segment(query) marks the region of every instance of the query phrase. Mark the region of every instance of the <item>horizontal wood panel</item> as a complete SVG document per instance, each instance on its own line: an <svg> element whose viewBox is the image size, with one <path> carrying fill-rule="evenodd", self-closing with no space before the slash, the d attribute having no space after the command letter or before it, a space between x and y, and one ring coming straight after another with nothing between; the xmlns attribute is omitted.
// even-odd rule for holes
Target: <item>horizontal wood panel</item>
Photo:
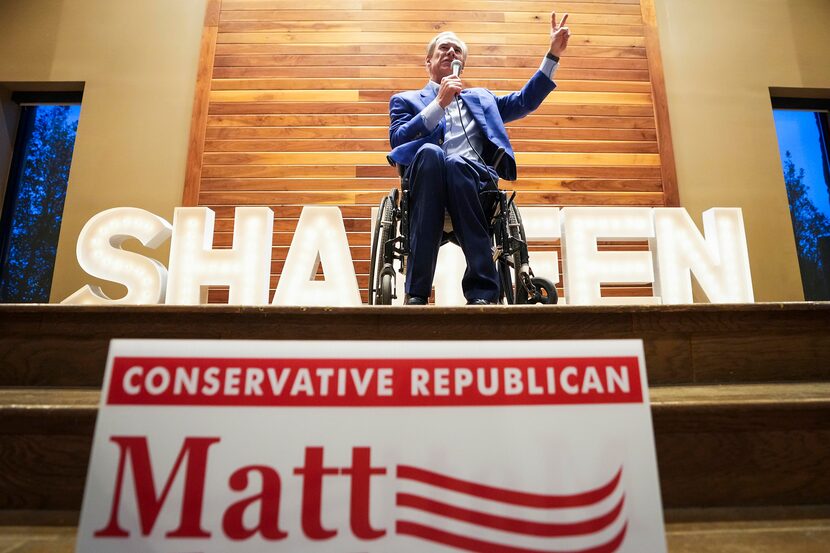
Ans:
<svg viewBox="0 0 830 553"><path fill-rule="evenodd" d="M210 102L235 102L268 101L356 101L360 99L360 91L356 90L289 90L249 91L210 91Z"/></svg>
<svg viewBox="0 0 830 553"><path fill-rule="evenodd" d="M420 65L424 63L426 42L413 42L399 42L384 44L382 48L375 44L336 44L229 43L216 45L216 54L220 56L232 54L246 54L319 55L338 56L330 59L335 66L339 60L347 61L355 55L383 55L393 66L409 60ZM478 44L472 47L468 61L494 59L489 56L514 56L526 59L534 58L538 60L545 54L546 48L543 41L530 48L526 45L498 44ZM645 60L647 56L645 47L614 47L595 45L569 45L568 56L576 58L631 58ZM485 66L489 64L476 61L474 65Z"/></svg>
<svg viewBox="0 0 830 553"><path fill-rule="evenodd" d="M361 205L375 206L389 192L385 190L373 191L358 191L352 190L344 192L297 191L285 192L201 192L199 199L200 205L331 205ZM544 206L569 205L605 206L611 205L634 206L661 206L662 194L652 192L543 192L527 191L522 193L522 205L527 206L539 205Z"/></svg>
<svg viewBox="0 0 830 553"><path fill-rule="evenodd" d="M589 104L593 103L602 104L651 104L651 95L644 93L587 92L579 92L557 91L555 100L549 96L542 104L568 104L572 103L583 104ZM387 91L365 90L361 90L359 96L361 100L374 101L382 101L387 100L391 97L391 93ZM497 96L504 95L511 92L508 90L491 90Z"/></svg>
<svg viewBox="0 0 830 553"><path fill-rule="evenodd" d="M348 139L334 140L317 138L296 140L290 139L258 140L206 140L205 145L205 152L334 152L357 151L374 151L384 153L390 150L388 139ZM657 143L653 141L590 141L568 140L512 140L511 142L516 151L537 152L595 152L608 153L617 152L640 153L657 153Z"/></svg>
<svg viewBox="0 0 830 553"><path fill-rule="evenodd" d="M409 32L328 32L308 33L286 32L272 33L265 32L261 33L218 33L217 44L347 44L357 42L383 45L392 41L407 42L415 44L427 44L436 33L432 32L415 33ZM544 37L537 34L508 34L498 35L479 33L467 33L464 38L465 42L473 48L480 44L516 44L538 47L543 54L546 46ZM575 46L599 46L632 48L637 47L644 48L646 40L642 37L597 35L592 37L574 36L570 42Z"/></svg>
<svg viewBox="0 0 830 553"><path fill-rule="evenodd" d="M454 30L468 43L470 52L463 78L466 86L482 86L500 95L520 88L539 66L548 45L549 9L568 13L573 38L556 74L557 88L533 115L507 125L517 161L519 180L500 183L504 189L517 192L520 206L616 205L663 206L663 173L653 101L652 68L646 53L648 29L638 0L574 0L554 5L539 1L462 0L428 9L413 0L346 0L335 5L321 0L222 0L202 148L198 204L211 207L217 214L216 236L219 247L230 247L235 205L267 205L275 212L272 287L276 282L303 205L337 205L342 212L361 286L366 287L371 209L399 182L396 170L388 165L388 101L395 92L422 88L428 78L424 67L425 45L438 31ZM610 287L603 294L650 293L649 287ZM558 248L558 243L533 243L530 250ZM221 301L227 292L211 291L211 298Z"/></svg>
<svg viewBox="0 0 830 553"><path fill-rule="evenodd" d="M601 287L601 297L649 297L653 295L652 288L645 286L615 287L606 285ZM209 303L224 304L228 302L228 292L224 290L210 289L208 295L208 299ZM358 284L360 289L361 301L364 304L368 303L368 281L363 277L358 277ZM272 284L269 288L269 297L273 297L276 288L276 284ZM556 287L560 297L563 297L563 290L561 285ZM552 309L557 308L553 305ZM540 309L545 307L539 306Z"/></svg>
<svg viewBox="0 0 830 553"><path fill-rule="evenodd" d="M344 78L332 77L324 79L316 78L305 79L301 78L278 78L214 79L212 83L212 91L268 90L386 90L390 91L413 90L423 88L427 81L422 77L410 78L390 78ZM649 94L651 89L649 82L600 80L568 80L556 79L558 92L629 92ZM526 75L524 79L476 79L464 77L465 86L483 88L494 90L519 90L531 75Z"/></svg>
<svg viewBox="0 0 830 553"><path fill-rule="evenodd" d="M601 284L601 297L623 297L630 296L641 297L653 295L652 287L647 283L640 284L636 283L628 283L624 285L618 284ZM370 277L369 279L368 271L355 273L358 288L365 293L369 285ZM273 294L279 282L279 277L272 277L269 282L269 297L273 297ZM272 268L281 273L285 261L280 261L272 265ZM325 279L324 268L323 272L319 273L315 280L323 281ZM557 287L559 295L563 290L561 282L561 273L558 274L560 282ZM368 269L369 261L359 262L361 268ZM222 292L226 292L228 290L218 287L211 291ZM366 297L364 294L362 302L366 303ZM227 303L227 298L226 300L220 303ZM399 273L398 278L403 278ZM457 247L448 245L447 247Z"/></svg>
<svg viewBox="0 0 830 553"><path fill-rule="evenodd" d="M331 3L325 0L223 0L222 10L309 10L313 9L326 10L331 9ZM622 13L640 15L639 2L635 0L605 0L601 3L569 0L557 3L556 7L560 12L605 13ZM337 3L337 8L343 10L361 10L365 11L378 10L397 10L410 11L419 9L424 4L414 0L391 1L387 0L342 0ZM440 8L449 11L473 11L477 10L499 12L504 9L506 3L496 0L457 0ZM533 1L511 1L509 5L511 11L544 12L551 9L549 2Z"/></svg>
<svg viewBox="0 0 830 553"><path fill-rule="evenodd" d="M386 139L390 133L387 126L357 127L335 126L327 127L212 127L207 129L206 140L260 139ZM512 127L507 131L511 140L518 139L601 140L612 141L617 140L656 141L656 131L649 129L602 129L524 128Z"/></svg>
<svg viewBox="0 0 830 553"><path fill-rule="evenodd" d="M495 22L467 22L456 20L451 22L436 20L429 21L405 20L392 20L350 21L330 20L325 22L315 21L299 21L284 19L278 19L248 21L222 21L219 26L219 33L298 33L309 32L313 33L330 32L358 33L375 32L421 32L435 34L444 31L451 31L460 34L488 33L488 35L537 33L546 35L549 31L549 21ZM644 37L644 30L641 24L601 24L590 22L586 15L583 19L569 17L568 24L574 34L582 36L629 36Z"/></svg>
<svg viewBox="0 0 830 553"><path fill-rule="evenodd" d="M273 165L233 164L231 165L206 165L203 169L203 178L282 178L305 177L351 177L355 178L378 177L393 177L397 180L396 169L387 165L355 165L351 166L331 165ZM659 178L661 174L660 166L570 166L564 165L558 166L543 165L531 167L519 167L519 177L577 178L582 177L605 178Z"/></svg>
<svg viewBox="0 0 830 553"><path fill-rule="evenodd" d="M291 165L269 166L245 164L246 165L232 164L223 166L204 165L202 174L203 179L233 176L260 177L292 178L299 177L356 177L356 167L352 165Z"/></svg>
<svg viewBox="0 0 830 553"><path fill-rule="evenodd" d="M345 189L354 190L380 190L387 191L398 186L397 179L334 179L330 178L282 179L261 178L255 179L233 178L204 178L202 185L201 192L247 190L248 191L336 191ZM520 191L531 190L560 191L570 190L577 191L634 191L655 192L661 190L661 179L542 179L522 178L514 182L502 183L511 189Z"/></svg>
<svg viewBox="0 0 830 553"><path fill-rule="evenodd" d="M300 45L282 52L279 46L269 46L267 52L255 52L251 46L228 45L221 50L243 50L238 53L228 52L215 57L215 68L217 76L229 68L256 68L261 71L269 70L279 76L281 70L299 67L359 68L364 71L395 71L399 69L411 71L422 71L426 79L423 54L412 54L412 47L405 53L388 52L384 47L384 53L376 52L345 54L337 47L332 47L330 52L321 51L302 54L302 50L311 50ZM599 56L600 52L585 50L584 54L571 53L565 66L557 70L565 72L584 69L648 71L648 62L640 56ZM545 52L529 53L525 47L523 52L512 55L495 55L471 54L467 61L467 71L521 68L538 68ZM623 52L630 55L630 49Z"/></svg>
<svg viewBox="0 0 830 553"><path fill-rule="evenodd" d="M424 68L416 65L367 67L363 66L341 66L333 67L329 65L293 66L270 67L267 60L261 60L265 67L245 66L218 67L213 71L214 82L223 86L235 79L263 79L271 77L286 79L291 77L320 79L339 78L369 78L392 79L402 78L419 79L422 84L426 84L428 76ZM558 69L556 73L557 85L569 81L649 81L648 70L617 69L573 68L575 69ZM481 80L490 78L513 79L523 79L522 84L532 73L537 63L527 67L467 67L464 72L464 82L481 84Z"/></svg>
<svg viewBox="0 0 830 553"><path fill-rule="evenodd" d="M577 166L558 165L554 166L542 166L522 167L518 168L520 178L530 177L567 178L590 177L597 178L659 178L661 174L660 167L638 166ZM388 166L357 166L355 170L356 176L360 177L396 176L396 169Z"/></svg>
<svg viewBox="0 0 830 553"><path fill-rule="evenodd" d="M653 296L652 288L646 284L632 284L624 286L618 285L603 284L600 288L601 293L601 297L648 297ZM365 274L356 274L356 279L358 287L361 292L362 302L368 304L366 292L369 285L369 275ZM210 290L209 294L217 293L216 299L221 297L225 299L214 303L227 303L227 290L219 289ZM279 281L279 278L273 277L269 283L269 297L273 298L274 293ZM564 292L561 284L556 286L559 296ZM283 264L279 264L274 267L281 270ZM324 275L321 275L317 280L324 280ZM404 278L399 275L398 278ZM368 261L364 264L368 265Z"/></svg>
<svg viewBox="0 0 830 553"><path fill-rule="evenodd" d="M216 103L210 104L209 114L214 115L258 115L281 114L305 114L316 115L331 114L382 115L386 118L379 125L388 127L388 102L363 102L246 102L226 104ZM652 121L652 126L647 128L654 128L653 119L654 112L651 105L626 105L574 104L562 105L554 103L541 105L533 114L521 121L533 120L540 115L593 116L636 117L644 117ZM211 125L228 124L221 120L213 119L209 121ZM327 121L317 125L328 126L335 123ZM245 120L240 119L242 125L246 125ZM372 120L364 119L363 123ZM262 126L272 126L263 123ZM380 121L378 117L373 121ZM262 122L257 120L258 125Z"/></svg>
<svg viewBox="0 0 830 553"><path fill-rule="evenodd" d="M258 90L254 91L236 90L213 90L210 94L210 102L259 102L280 101L311 102L326 101L330 102L343 101L388 101L394 92L383 90L321 90L307 89L305 90ZM647 93L582 92L572 92L563 91L557 92L555 102L559 104L651 104L651 96ZM496 95L504 95L507 91L493 90ZM549 97L543 103L554 103L554 99Z"/></svg>
<svg viewBox="0 0 830 553"><path fill-rule="evenodd" d="M371 21L442 22L448 20L459 22L532 23L546 21L549 17L549 11L508 11L504 12L429 10L368 10L328 9L326 16L331 21ZM289 17L293 21L310 21L319 22L321 18L319 10L301 9L293 9L288 14L283 10L260 10L224 10L221 15L220 23L244 21L249 22L260 22L279 21ZM642 25L642 15L627 15L570 11L569 24L590 23L608 25ZM504 8L512 8L512 4L506 3Z"/></svg>
<svg viewBox="0 0 830 553"><path fill-rule="evenodd" d="M203 157L205 164L251 164L264 165L273 164L277 165L358 164L388 165L385 152L338 152L316 153L299 152L293 153L217 153L207 152ZM659 154L612 154L586 153L574 154L553 152L549 153L529 153L516 153L517 164L526 165L556 165L560 164L575 165L659 165Z"/></svg>
<svg viewBox="0 0 830 553"><path fill-rule="evenodd" d="M304 206L294 205L270 205L258 204L269 208L274 212L275 220L287 218L297 219L300 215ZM338 207L344 219L356 218L369 219L372 207L378 207L374 205L355 206L353 205L342 205ZM227 219L233 219L235 211L235 206L219 205L201 204L215 212L216 220Z"/></svg>

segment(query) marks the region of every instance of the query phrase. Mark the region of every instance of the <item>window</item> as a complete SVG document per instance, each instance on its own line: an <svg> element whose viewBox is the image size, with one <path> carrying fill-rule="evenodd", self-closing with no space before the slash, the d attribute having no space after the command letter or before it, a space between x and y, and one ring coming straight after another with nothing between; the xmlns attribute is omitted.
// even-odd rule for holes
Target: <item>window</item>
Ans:
<svg viewBox="0 0 830 553"><path fill-rule="evenodd" d="M2 216L0 220L0 302L48 302L62 215L80 110L80 93L16 93L11 98L21 109L8 181L3 200Z"/></svg>
<svg viewBox="0 0 830 553"><path fill-rule="evenodd" d="M810 300L830 300L830 163L828 159L828 139L830 135L828 128L828 112L830 108L830 101L824 100L774 98L773 102L774 116L796 243L805 299Z"/></svg>

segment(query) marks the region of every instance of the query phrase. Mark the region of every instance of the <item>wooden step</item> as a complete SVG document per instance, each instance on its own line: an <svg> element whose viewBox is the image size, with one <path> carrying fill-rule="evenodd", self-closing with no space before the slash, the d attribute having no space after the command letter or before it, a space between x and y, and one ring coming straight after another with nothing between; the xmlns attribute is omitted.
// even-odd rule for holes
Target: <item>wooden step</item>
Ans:
<svg viewBox="0 0 830 553"><path fill-rule="evenodd" d="M830 504L830 382L658 387L651 390L653 419L664 506L671 508L779 505Z"/></svg>
<svg viewBox="0 0 830 553"><path fill-rule="evenodd" d="M762 519L748 519L687 521L679 522L671 520L671 514L667 514L666 537L669 553L826 553L830 537L830 518L825 511L821 516L801 517L791 511L786 511L786 518ZM76 526L8 526L0 525L0 552L74 553Z"/></svg>
<svg viewBox="0 0 830 553"><path fill-rule="evenodd" d="M670 553L821 553L827 551L830 540L830 506L778 507L727 509L681 509L669 510L665 513L667 542Z"/></svg>
<svg viewBox="0 0 830 553"><path fill-rule="evenodd" d="M337 308L310 308L207 306L117 306L111 307L0 305L0 386L25 386L100 387L110 338L293 339L422 339L514 340L519 339L644 339L650 384L659 385L824 380L830 370L830 303L782 303L779 304L594 307L560 306L536 306L436 308L377 307Z"/></svg>
<svg viewBox="0 0 830 553"><path fill-rule="evenodd" d="M77 530L74 526L0 526L0 552L7 553L75 553L75 537Z"/></svg>
<svg viewBox="0 0 830 553"><path fill-rule="evenodd" d="M652 410L664 508L738 507L774 505L830 505L830 382L674 387L656 387L651 390ZM0 510L78 511L80 505L99 396L98 390L36 389L0 389Z"/></svg>

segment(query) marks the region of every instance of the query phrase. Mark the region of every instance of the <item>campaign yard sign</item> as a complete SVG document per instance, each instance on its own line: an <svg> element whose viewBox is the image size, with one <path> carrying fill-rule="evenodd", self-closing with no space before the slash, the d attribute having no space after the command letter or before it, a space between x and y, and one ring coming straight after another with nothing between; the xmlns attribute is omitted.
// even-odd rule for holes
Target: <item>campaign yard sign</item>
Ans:
<svg viewBox="0 0 830 553"><path fill-rule="evenodd" d="M116 340L111 343L77 540L77 552L320 552L655 553L666 552L642 341L252 341Z"/></svg>

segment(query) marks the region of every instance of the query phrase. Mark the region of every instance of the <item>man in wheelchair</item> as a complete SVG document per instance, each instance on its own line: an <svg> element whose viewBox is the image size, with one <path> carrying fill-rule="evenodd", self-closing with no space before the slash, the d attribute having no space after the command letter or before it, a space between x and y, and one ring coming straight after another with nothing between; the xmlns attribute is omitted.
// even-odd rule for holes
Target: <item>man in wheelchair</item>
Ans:
<svg viewBox="0 0 830 553"><path fill-rule="evenodd" d="M467 45L452 32L441 32L429 42L425 63L430 80L423 89L396 94L390 101L390 142L393 149L388 158L395 164L406 167L404 178L409 187L408 209L409 257L406 266L406 304L425 305L431 292L438 252L442 239L446 212L450 217L455 237L465 256L467 267L462 283L467 304L495 304L500 296L500 279L497 273L491 244L489 207L494 206L493 194L499 177L509 180L516 180L516 163L504 124L523 117L536 110L555 87L552 77L568 44L570 33L565 25L567 13L557 25L556 14L551 13L550 48L539 69L520 91L498 97L488 90L480 88L464 89L459 75L467 56Z"/></svg>

